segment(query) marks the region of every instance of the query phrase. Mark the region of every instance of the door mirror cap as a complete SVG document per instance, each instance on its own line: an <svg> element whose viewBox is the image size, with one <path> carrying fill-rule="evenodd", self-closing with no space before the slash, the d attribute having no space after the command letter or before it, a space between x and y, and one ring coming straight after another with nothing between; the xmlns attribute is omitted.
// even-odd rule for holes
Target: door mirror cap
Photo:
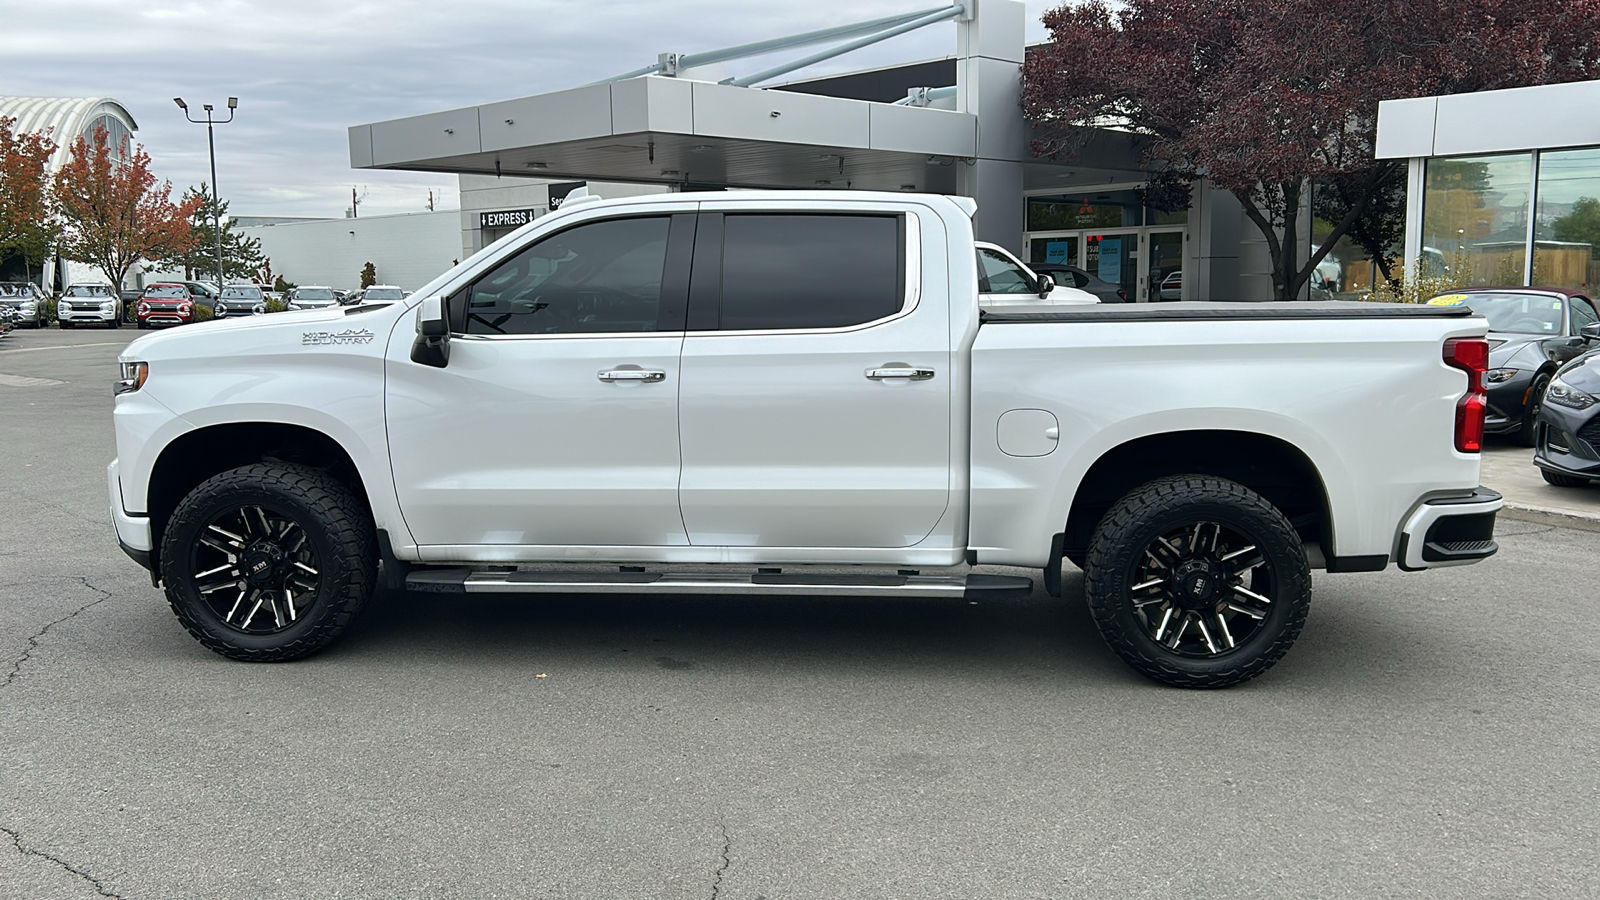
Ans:
<svg viewBox="0 0 1600 900"><path fill-rule="evenodd" d="M1600 341L1600 323L1590 323L1581 327L1580 332L1580 336L1587 341L1589 340Z"/></svg>
<svg viewBox="0 0 1600 900"><path fill-rule="evenodd" d="M445 314L443 297L433 296L423 300L417 309L416 329L417 335L410 353L411 361L441 369L448 365L450 342L449 324Z"/></svg>
<svg viewBox="0 0 1600 900"><path fill-rule="evenodd" d="M1056 285L1052 276L1046 273L1038 275L1038 280L1037 289L1038 295L1041 299L1046 297L1052 292Z"/></svg>

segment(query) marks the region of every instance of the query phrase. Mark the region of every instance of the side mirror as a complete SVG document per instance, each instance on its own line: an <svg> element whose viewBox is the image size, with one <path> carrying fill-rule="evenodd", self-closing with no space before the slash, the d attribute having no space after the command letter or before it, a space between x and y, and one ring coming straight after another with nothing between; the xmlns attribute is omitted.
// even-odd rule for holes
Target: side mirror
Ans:
<svg viewBox="0 0 1600 900"><path fill-rule="evenodd" d="M416 363L444 369L448 365L450 331L444 308L443 297L433 296L425 299L418 307L416 322L416 337L409 357Z"/></svg>
<svg viewBox="0 0 1600 900"><path fill-rule="evenodd" d="M1053 290L1056 286L1053 277L1048 274L1039 274L1038 279L1037 290L1038 296L1042 299L1047 297Z"/></svg>
<svg viewBox="0 0 1600 900"><path fill-rule="evenodd" d="M1580 336L1587 341L1600 341L1600 323L1590 323L1581 327L1580 332Z"/></svg>

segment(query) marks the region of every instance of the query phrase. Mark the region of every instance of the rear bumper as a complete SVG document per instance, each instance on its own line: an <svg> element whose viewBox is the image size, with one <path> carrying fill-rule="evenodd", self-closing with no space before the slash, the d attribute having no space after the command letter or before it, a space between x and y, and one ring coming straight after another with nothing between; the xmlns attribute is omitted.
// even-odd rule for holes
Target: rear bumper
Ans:
<svg viewBox="0 0 1600 900"><path fill-rule="evenodd" d="M1422 502L1412 514L1402 529L1398 562L1401 569L1408 571L1471 564L1493 555L1498 549L1493 533L1496 514L1504 506L1501 494L1480 486L1468 496L1429 499Z"/></svg>

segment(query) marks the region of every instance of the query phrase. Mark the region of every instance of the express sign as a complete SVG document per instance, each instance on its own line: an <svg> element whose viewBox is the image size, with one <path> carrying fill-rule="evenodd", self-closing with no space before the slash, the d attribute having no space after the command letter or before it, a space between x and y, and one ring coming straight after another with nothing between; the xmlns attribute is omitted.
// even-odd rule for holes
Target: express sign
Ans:
<svg viewBox="0 0 1600 900"><path fill-rule="evenodd" d="M528 209L505 210L480 213L480 228L502 228L517 227L526 224L534 219L536 210L528 207Z"/></svg>

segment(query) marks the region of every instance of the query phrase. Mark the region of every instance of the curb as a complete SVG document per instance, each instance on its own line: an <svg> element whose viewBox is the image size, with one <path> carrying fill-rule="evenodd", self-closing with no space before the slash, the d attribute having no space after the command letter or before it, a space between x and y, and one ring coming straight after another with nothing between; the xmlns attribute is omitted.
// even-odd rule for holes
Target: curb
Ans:
<svg viewBox="0 0 1600 900"><path fill-rule="evenodd" d="M1506 502L1498 514L1503 518L1593 532L1600 532L1600 514L1588 515L1559 511L1542 507Z"/></svg>

